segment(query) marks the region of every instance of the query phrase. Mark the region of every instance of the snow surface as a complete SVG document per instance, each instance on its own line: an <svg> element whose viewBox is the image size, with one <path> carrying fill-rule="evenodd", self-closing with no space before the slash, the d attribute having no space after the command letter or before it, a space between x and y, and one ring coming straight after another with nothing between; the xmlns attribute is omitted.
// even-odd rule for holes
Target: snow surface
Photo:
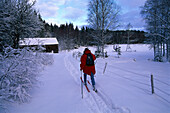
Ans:
<svg viewBox="0 0 170 113"><path fill-rule="evenodd" d="M55 60L53 65L47 67L43 72L43 76L40 77L41 84L39 88L35 88L32 94L32 100L30 103L19 105L14 104L13 106L9 108L9 112L14 113L170 113L170 63L152 62L153 54L153 50L149 50L147 45L137 45L130 45L132 49L132 52L126 52L126 45L121 45L122 56L121 54L118 59L117 53L113 51L112 46L105 47L109 56L109 57L104 59L99 57L96 62L96 70L97 72L95 76L96 84L96 88L98 89L98 93L93 92L91 87L89 84L90 93L84 88L83 92L84 98L82 99L80 88L81 84L80 79L81 74L79 66L80 64L80 58L74 54L74 58L72 53L83 52L84 47L68 52L61 52L54 55ZM154 77L155 94L151 94L150 77L152 73ZM94 54L95 47L89 47ZM104 67L107 62L105 73L103 73ZM88 77L88 78L90 82L90 78Z"/></svg>
<svg viewBox="0 0 170 113"><path fill-rule="evenodd" d="M20 41L20 45L49 45L58 44L58 42L56 38L23 38L25 39Z"/></svg>

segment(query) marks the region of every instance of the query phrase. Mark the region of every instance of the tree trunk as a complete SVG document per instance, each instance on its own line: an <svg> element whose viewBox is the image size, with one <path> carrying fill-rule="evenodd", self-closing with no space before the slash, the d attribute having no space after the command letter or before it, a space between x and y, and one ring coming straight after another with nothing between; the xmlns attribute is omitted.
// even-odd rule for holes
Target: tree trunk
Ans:
<svg viewBox="0 0 170 113"><path fill-rule="evenodd" d="M154 61L156 57L156 45L154 43Z"/></svg>
<svg viewBox="0 0 170 113"><path fill-rule="evenodd" d="M167 61L169 61L170 63L170 38L167 42Z"/></svg>
<svg viewBox="0 0 170 113"><path fill-rule="evenodd" d="M165 47L166 45L163 41L163 57L165 57Z"/></svg>

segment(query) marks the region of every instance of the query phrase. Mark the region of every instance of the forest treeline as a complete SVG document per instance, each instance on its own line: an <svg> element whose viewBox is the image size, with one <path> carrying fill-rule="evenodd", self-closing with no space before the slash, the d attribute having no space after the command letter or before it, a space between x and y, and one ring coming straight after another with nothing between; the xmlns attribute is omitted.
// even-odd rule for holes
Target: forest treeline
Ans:
<svg viewBox="0 0 170 113"><path fill-rule="evenodd" d="M76 28L73 23L68 23L59 25L59 26L55 24L50 24L48 23L40 17L40 20L43 21L44 27L41 31L37 37L56 37L59 42L60 49L63 50L72 49L79 46L87 46L96 45L95 41L92 35L92 32L95 30L86 26L82 26L80 29L77 25ZM128 38L128 33L130 34L129 41L130 44L143 43L147 43L145 42L146 38L145 33L144 31L134 30L114 30L116 31L107 30L107 35L108 33L110 37L109 40L107 40L106 44L127 44Z"/></svg>

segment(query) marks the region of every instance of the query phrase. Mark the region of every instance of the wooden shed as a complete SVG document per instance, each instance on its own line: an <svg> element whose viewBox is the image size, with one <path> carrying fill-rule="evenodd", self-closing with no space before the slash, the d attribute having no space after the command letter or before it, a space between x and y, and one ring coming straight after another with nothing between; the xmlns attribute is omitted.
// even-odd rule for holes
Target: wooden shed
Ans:
<svg viewBox="0 0 170 113"><path fill-rule="evenodd" d="M59 44L57 40L57 38L25 38L22 40L20 40L20 44L19 44L21 48L26 47L35 47L39 45L43 46L44 47L46 52L51 52L56 53L60 52L57 50L59 50L58 48L58 44Z"/></svg>

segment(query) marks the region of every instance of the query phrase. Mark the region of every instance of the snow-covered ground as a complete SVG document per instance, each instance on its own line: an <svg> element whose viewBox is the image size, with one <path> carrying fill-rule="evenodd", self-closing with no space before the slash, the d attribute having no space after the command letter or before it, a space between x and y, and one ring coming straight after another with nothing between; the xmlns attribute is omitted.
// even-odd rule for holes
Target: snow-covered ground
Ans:
<svg viewBox="0 0 170 113"><path fill-rule="evenodd" d="M84 98L82 100L81 91L81 85L80 78L81 74L79 66L80 64L80 58L75 55L73 58L73 54L79 51L83 53L84 47L68 52L61 52L57 54L54 54L54 64L46 68L43 72L40 78L41 84L39 88L35 88L32 94L32 99L30 103L19 105L14 105L8 109L10 113L169 113L170 111L170 63L152 62L153 54L153 50L149 50L148 45L130 45L132 52L126 52L126 45L121 45L121 50L122 52L118 59L117 53L113 51L112 46L105 47L109 57L107 58L98 58L96 62L96 70L97 72L95 76L96 84L96 88L98 89L98 93L93 92L91 87L92 86L88 85L91 92L89 94L84 87L83 94ZM152 73L154 80L155 94L151 93L150 77ZM95 47L89 47L94 54ZM105 64L106 65L106 69L104 73ZM88 78L90 82L90 77L88 77Z"/></svg>

